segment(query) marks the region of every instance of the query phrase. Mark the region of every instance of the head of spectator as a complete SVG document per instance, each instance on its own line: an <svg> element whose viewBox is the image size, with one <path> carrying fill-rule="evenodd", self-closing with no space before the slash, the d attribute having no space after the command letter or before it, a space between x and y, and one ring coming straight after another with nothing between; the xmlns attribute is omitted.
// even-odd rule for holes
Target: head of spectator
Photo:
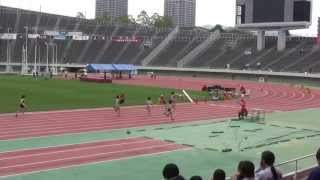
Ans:
<svg viewBox="0 0 320 180"><path fill-rule="evenodd" d="M163 177L167 180L183 180L185 179L181 176L180 175L179 169L176 164L168 164L164 167L163 172Z"/></svg>
<svg viewBox="0 0 320 180"><path fill-rule="evenodd" d="M279 176L274 166L275 160L275 156L273 152L269 151L266 151L262 153L261 158L261 168L263 169L270 168L272 173L273 179L275 180L279 179Z"/></svg>
<svg viewBox="0 0 320 180"><path fill-rule="evenodd" d="M216 172L214 172L212 180L225 180L226 178L226 172L225 174L224 170L218 169L216 170L214 171Z"/></svg>
<svg viewBox="0 0 320 180"><path fill-rule="evenodd" d="M250 161L241 161L238 166L238 173L237 180L248 179L254 179L255 177L255 168L254 164Z"/></svg>
<svg viewBox="0 0 320 180"><path fill-rule="evenodd" d="M189 179L191 180L202 180L202 177L200 176L194 176Z"/></svg>

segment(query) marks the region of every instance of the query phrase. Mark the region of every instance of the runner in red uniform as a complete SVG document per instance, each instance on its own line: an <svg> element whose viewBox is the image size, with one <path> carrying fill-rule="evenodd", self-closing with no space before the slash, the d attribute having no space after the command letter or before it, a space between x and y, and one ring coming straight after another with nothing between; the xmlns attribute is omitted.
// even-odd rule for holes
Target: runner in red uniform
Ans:
<svg viewBox="0 0 320 180"><path fill-rule="evenodd" d="M241 108L238 114L239 119L243 119L248 116L248 111L246 105L246 103L243 98L242 100L241 98L240 103Z"/></svg>

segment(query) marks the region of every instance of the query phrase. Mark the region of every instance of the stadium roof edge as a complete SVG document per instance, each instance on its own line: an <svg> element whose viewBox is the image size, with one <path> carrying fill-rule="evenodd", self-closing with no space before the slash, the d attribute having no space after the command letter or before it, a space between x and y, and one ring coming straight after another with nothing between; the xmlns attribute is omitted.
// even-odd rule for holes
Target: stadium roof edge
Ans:
<svg viewBox="0 0 320 180"><path fill-rule="evenodd" d="M19 8L8 6L6 6L0 5L0 9L14 10L17 11L24 11L30 13L40 13L48 15L56 16L60 16L66 18L71 18L76 19L82 21L91 21L94 19L83 19L71 16L62 15L60 14L56 14L45 12L31 10Z"/></svg>

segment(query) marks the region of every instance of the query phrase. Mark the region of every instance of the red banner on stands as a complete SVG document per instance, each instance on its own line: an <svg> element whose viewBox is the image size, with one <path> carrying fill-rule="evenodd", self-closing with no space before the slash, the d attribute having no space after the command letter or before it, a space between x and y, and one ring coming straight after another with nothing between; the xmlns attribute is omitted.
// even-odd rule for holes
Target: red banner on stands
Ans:
<svg viewBox="0 0 320 180"><path fill-rule="evenodd" d="M131 42L138 43L143 41L143 38L135 36L114 36L113 38L112 36L112 41L114 42L118 42L122 43Z"/></svg>

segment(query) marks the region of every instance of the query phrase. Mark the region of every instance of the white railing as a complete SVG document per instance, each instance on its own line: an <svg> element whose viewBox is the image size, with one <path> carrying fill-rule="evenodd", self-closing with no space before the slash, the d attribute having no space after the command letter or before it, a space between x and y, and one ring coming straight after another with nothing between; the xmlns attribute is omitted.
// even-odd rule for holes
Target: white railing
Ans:
<svg viewBox="0 0 320 180"><path fill-rule="evenodd" d="M300 178L304 178L308 176L312 169L316 167L317 165L314 164L316 160L315 155L316 154L312 154L308 155L294 159L277 164L275 167L279 168L280 170L284 172L283 180L299 180ZM301 161L303 161L307 160L308 158L310 162L306 163L301 163ZM227 180L231 180L234 178L232 177L228 177ZM288 170L288 168L292 167L293 165L293 170ZM305 168L307 166L310 168ZM287 166L285 167L282 166Z"/></svg>
<svg viewBox="0 0 320 180"><path fill-rule="evenodd" d="M315 154L312 154L308 155L291 160L283 162L275 166L285 172L284 179L289 179L296 180L300 178L298 177L302 178L301 175L306 176L308 176L310 170L311 171L316 166L315 162L316 162ZM291 170L292 166L294 168Z"/></svg>

